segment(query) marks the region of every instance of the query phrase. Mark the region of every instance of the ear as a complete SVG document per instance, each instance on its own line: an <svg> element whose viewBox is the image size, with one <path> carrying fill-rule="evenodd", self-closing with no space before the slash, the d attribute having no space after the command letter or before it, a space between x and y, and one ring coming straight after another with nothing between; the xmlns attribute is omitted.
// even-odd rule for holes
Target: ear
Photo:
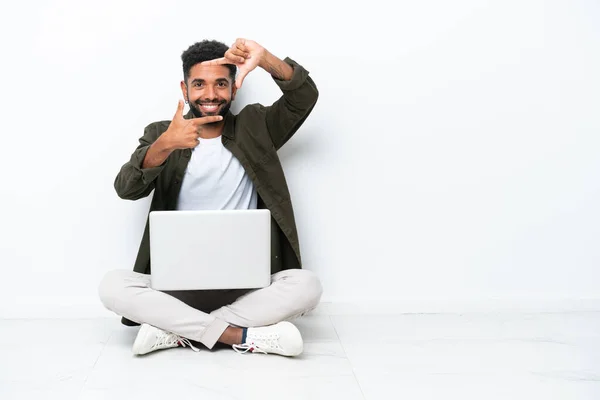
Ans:
<svg viewBox="0 0 600 400"><path fill-rule="evenodd" d="M187 87L184 81L182 81L181 80L180 85L184 99L186 102L186 104L189 100L187 91Z"/></svg>

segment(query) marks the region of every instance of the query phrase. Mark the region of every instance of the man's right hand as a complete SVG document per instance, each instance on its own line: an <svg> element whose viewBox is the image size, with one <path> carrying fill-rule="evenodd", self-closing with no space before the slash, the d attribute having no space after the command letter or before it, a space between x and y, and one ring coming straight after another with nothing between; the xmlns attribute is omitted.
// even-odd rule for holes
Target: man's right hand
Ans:
<svg viewBox="0 0 600 400"><path fill-rule="evenodd" d="M223 120L221 116L212 116L190 119L183 118L183 103L180 99L176 113L167 130L150 146L142 163L142 169L157 167L161 165L175 149L195 148L199 143L200 134L205 124Z"/></svg>
<svg viewBox="0 0 600 400"><path fill-rule="evenodd" d="M171 150L193 148L199 144L199 137L204 125L210 123L221 121L224 117L220 116L208 116L199 118L187 119L183 118L183 112L184 104L182 100L179 100L177 110L168 128L159 138L167 148Z"/></svg>

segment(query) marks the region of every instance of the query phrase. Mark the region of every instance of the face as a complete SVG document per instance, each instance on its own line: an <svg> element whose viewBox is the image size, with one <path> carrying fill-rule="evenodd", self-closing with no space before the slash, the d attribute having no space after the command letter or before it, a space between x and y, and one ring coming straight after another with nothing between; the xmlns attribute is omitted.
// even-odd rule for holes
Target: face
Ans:
<svg viewBox="0 0 600 400"><path fill-rule="evenodd" d="M214 66L203 66L197 64L191 68L187 82L181 82L181 86L184 97L189 103L192 113L197 117L220 115L224 117L230 108L231 104L235 97L236 87L230 77L230 70L225 66L220 65Z"/></svg>

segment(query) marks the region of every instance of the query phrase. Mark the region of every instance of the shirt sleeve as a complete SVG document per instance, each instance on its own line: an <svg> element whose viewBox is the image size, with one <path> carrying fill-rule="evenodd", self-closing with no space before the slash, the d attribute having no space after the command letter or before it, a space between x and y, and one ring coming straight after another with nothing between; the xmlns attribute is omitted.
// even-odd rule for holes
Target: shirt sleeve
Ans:
<svg viewBox="0 0 600 400"><path fill-rule="evenodd" d="M155 187L155 181L163 169L167 161L163 162L160 166L149 168L142 168L143 162L149 148L159 135L157 134L157 130L152 124L145 128L144 134L139 140L139 144L132 154L129 161L122 166L114 181L114 187L119 197L123 199L132 200L136 200L148 196Z"/></svg>
<svg viewBox="0 0 600 400"><path fill-rule="evenodd" d="M296 132L304 122L316 104L319 95L316 85L309 75L308 71L289 57L287 57L283 60L294 69L291 80L286 81L271 77L282 91L282 96L270 106L266 107L266 118L267 126L272 142L276 149L281 148Z"/></svg>

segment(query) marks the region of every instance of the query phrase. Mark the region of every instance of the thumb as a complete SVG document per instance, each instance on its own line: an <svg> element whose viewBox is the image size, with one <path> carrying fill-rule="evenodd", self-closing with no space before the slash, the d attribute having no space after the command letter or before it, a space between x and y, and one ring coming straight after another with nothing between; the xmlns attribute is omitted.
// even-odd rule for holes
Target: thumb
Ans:
<svg viewBox="0 0 600 400"><path fill-rule="evenodd" d="M246 70L241 70L236 80L236 86L239 90L241 88L243 81L248 74L250 72Z"/></svg>
<svg viewBox="0 0 600 400"><path fill-rule="evenodd" d="M184 104L183 100L179 100L178 103L177 111L176 112L174 118L183 118L183 114Z"/></svg>

